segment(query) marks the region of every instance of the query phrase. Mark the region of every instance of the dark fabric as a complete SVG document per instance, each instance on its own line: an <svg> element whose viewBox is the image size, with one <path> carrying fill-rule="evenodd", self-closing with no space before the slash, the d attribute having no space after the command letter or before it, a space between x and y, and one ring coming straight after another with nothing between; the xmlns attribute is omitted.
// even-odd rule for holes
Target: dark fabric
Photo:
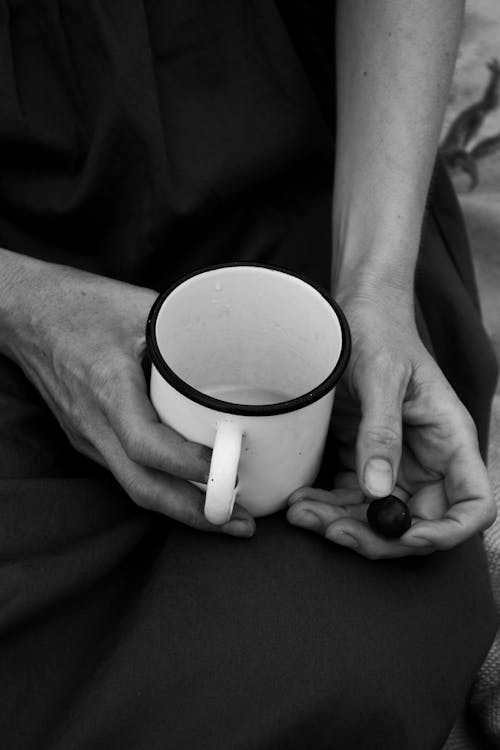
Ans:
<svg viewBox="0 0 500 750"><path fill-rule="evenodd" d="M259 520L257 536L248 542L205 535L134 506L108 474L73 450L34 388L10 361L0 357L0 743L7 750L119 750L309 748L415 750L440 747L463 704L476 671L497 627L483 548L479 537L452 551L427 558L373 563L287 525L282 515ZM268 261L293 268L326 285L329 277L331 184L333 164L332 57L327 31L332 23L331 3L224 0L0 0L0 244L10 249L160 289L193 268L229 260ZM422 326L443 369L473 414L484 446L496 367L480 321L466 238L446 176L437 170L429 203L416 284Z"/></svg>
<svg viewBox="0 0 500 750"><path fill-rule="evenodd" d="M320 279L327 277L329 246L322 220L328 210L332 170L333 140L308 81L273 4L265 1L169 2L109 1L0 0L1 36L0 119L0 242L13 250L79 266L135 283L154 284L158 289L194 267L234 259L267 261L296 266Z"/></svg>
<svg viewBox="0 0 500 750"><path fill-rule="evenodd" d="M487 335L480 322L480 307L475 277L464 224L457 200L444 167L438 160L436 167L429 200L429 208L424 225L422 245L416 272L416 294L420 302L437 361L459 396L473 416L477 427L482 456L486 458L492 394L495 390L498 374L497 362Z"/></svg>

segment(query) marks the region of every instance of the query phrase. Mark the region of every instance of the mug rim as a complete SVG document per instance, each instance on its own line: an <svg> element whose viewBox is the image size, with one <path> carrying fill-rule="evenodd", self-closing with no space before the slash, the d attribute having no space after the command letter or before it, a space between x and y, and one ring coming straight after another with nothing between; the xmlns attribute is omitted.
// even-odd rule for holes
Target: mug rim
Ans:
<svg viewBox="0 0 500 750"><path fill-rule="evenodd" d="M337 302L318 285L301 274L276 265L242 261L227 263L215 264L197 269L180 278L158 296L152 306L146 322L146 347L150 360L160 374L174 389L194 402L213 410L238 416L271 416L288 413L305 407L319 400L335 387L345 371L351 352L351 338L349 326L345 315ZM192 278L211 271L238 267L254 267L282 273L295 278L310 286L323 297L333 310L339 323L341 332L341 351L334 367L325 379L312 389L301 395L288 400L269 404L243 404L225 401L204 393L188 383L170 368L160 351L156 335L156 322L160 311L166 299L181 285Z"/></svg>

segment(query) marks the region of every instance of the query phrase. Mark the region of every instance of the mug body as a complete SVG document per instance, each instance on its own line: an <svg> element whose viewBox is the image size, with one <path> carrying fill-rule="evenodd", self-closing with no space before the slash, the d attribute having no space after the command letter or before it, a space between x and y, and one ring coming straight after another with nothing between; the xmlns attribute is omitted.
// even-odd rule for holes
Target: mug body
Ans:
<svg viewBox="0 0 500 750"><path fill-rule="evenodd" d="M289 494L299 487L313 482L319 470L332 410L335 386L349 360L350 340L347 322L337 304L321 291L299 276L277 268L252 264L231 264L203 270L180 281L156 300L147 323L147 344L152 363L150 397L160 419L189 440L213 447L217 432L223 422L233 422L241 433L241 451L237 468L237 500L256 516L271 513L283 507Z"/></svg>
<svg viewBox="0 0 500 750"><path fill-rule="evenodd" d="M218 411L191 400L170 385L153 365L151 377L151 400L161 420L189 440L213 447L219 422L230 419L240 427L243 435L241 453L238 470L237 501L257 517L278 511L285 506L287 497L297 488L311 484L318 474L329 424L334 396L334 388L327 392L322 398L296 410L267 416L234 414Z"/></svg>

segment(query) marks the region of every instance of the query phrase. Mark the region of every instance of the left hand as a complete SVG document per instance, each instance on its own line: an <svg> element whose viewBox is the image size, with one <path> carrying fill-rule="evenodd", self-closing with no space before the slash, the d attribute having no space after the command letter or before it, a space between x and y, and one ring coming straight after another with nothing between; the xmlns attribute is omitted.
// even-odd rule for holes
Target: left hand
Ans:
<svg viewBox="0 0 500 750"><path fill-rule="evenodd" d="M344 378L337 388L333 417L334 430L344 471L338 474L332 491L301 487L289 497L288 519L291 523L317 532L334 542L354 549L364 556L373 559L425 554L454 547L487 527L495 520L496 510L485 466L480 456L475 426L471 417L422 343L416 329L411 304L392 295L379 294L348 297L341 302L349 321L352 335L352 357ZM413 519L411 528L399 539L385 539L367 525L366 512L369 500L391 494L396 484L406 492Z"/></svg>

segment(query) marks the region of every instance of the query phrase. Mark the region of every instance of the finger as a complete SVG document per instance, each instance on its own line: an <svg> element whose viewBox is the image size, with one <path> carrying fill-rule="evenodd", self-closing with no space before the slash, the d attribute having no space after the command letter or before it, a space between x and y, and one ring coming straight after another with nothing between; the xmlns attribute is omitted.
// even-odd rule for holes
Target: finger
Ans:
<svg viewBox="0 0 500 750"><path fill-rule="evenodd" d="M161 423L147 395L146 383L141 368L137 365L126 372L103 404L107 418L121 443L126 454L133 463L168 473L176 477L206 483L209 475L211 452L208 447L188 441L168 426Z"/></svg>
<svg viewBox="0 0 500 750"><path fill-rule="evenodd" d="M444 482L447 503L449 507L442 518L429 521L425 520L417 522L402 538L405 544L411 545L426 542L433 544L436 549L448 549L461 543L471 536L488 528L496 518L496 507L492 494L487 472L476 445L471 445L469 441L464 441L452 456Z"/></svg>
<svg viewBox="0 0 500 750"><path fill-rule="evenodd" d="M290 507L287 514L288 521L292 524L319 534L331 541L342 546L349 547L365 557L374 560L388 558L405 557L411 555L419 555L430 554L435 548L430 544L409 547L398 540L388 540L374 533L368 526L366 522L367 504L354 504L334 505L317 501L301 501Z"/></svg>
<svg viewBox="0 0 500 750"><path fill-rule="evenodd" d="M402 404L408 382L408 376L405 369L396 367L393 363L384 361L383 366L374 365L370 372L364 373L361 378L359 390L362 412L362 418L359 428L356 446L356 464L360 485L364 493L372 497L383 497L391 494L399 468L402 446Z"/></svg>
<svg viewBox="0 0 500 750"><path fill-rule="evenodd" d="M348 502L343 502L343 494L340 490L339 493L328 493L336 497L336 503L329 501L321 501L317 499L304 499L297 502L290 506L287 515L288 521L294 525L303 527L324 535L330 524L347 517L355 518L357 520L366 522L367 505L362 503L357 502L352 504Z"/></svg>
<svg viewBox="0 0 500 750"><path fill-rule="evenodd" d="M247 510L235 504L231 518L226 524L220 526L209 523L204 515L204 496L198 488L189 482L169 475L161 471L136 464L128 457L117 438L110 430L105 448L101 448L105 454L107 464L111 471L133 501L140 507L163 514L175 520L202 531L225 533L233 536L250 537L255 531L255 522Z"/></svg>
<svg viewBox="0 0 500 750"><path fill-rule="evenodd" d="M413 517L418 519L431 521L441 519L449 509L443 482L439 481L426 485L415 492L412 497L408 499L408 505Z"/></svg>
<svg viewBox="0 0 500 750"><path fill-rule="evenodd" d="M313 488L302 488L294 492L288 500L290 506L296 506L295 514L305 509L309 512L314 512L320 506L334 506L328 519L335 520L347 515L365 521L369 502L359 488L339 486L330 491ZM448 509L448 505L442 481L420 489L412 497L396 485L393 490L393 495L407 503L413 517L422 520L434 520L442 518Z"/></svg>
<svg viewBox="0 0 500 750"><path fill-rule="evenodd" d="M396 558L414 555L427 555L434 551L434 547L431 543L410 547L406 545L399 539L387 539L377 534L364 522L354 518L346 517L331 524L325 531L325 538L339 545L348 547L365 557L372 560Z"/></svg>
<svg viewBox="0 0 500 750"><path fill-rule="evenodd" d="M224 533L234 536L251 537L255 531L255 521L242 506L235 505L230 520L224 524L216 525L206 520L204 513L204 497L201 491L189 482L170 476L153 469L138 466L133 468L133 475L128 480L131 493L135 502L145 508L162 514L198 530L210 532ZM132 478L132 487L129 483Z"/></svg>
<svg viewBox="0 0 500 750"><path fill-rule="evenodd" d="M363 496L359 488L338 488L331 491L317 488L303 487L293 492L288 499L289 506L305 501L320 502L331 505L358 504L363 503Z"/></svg>

